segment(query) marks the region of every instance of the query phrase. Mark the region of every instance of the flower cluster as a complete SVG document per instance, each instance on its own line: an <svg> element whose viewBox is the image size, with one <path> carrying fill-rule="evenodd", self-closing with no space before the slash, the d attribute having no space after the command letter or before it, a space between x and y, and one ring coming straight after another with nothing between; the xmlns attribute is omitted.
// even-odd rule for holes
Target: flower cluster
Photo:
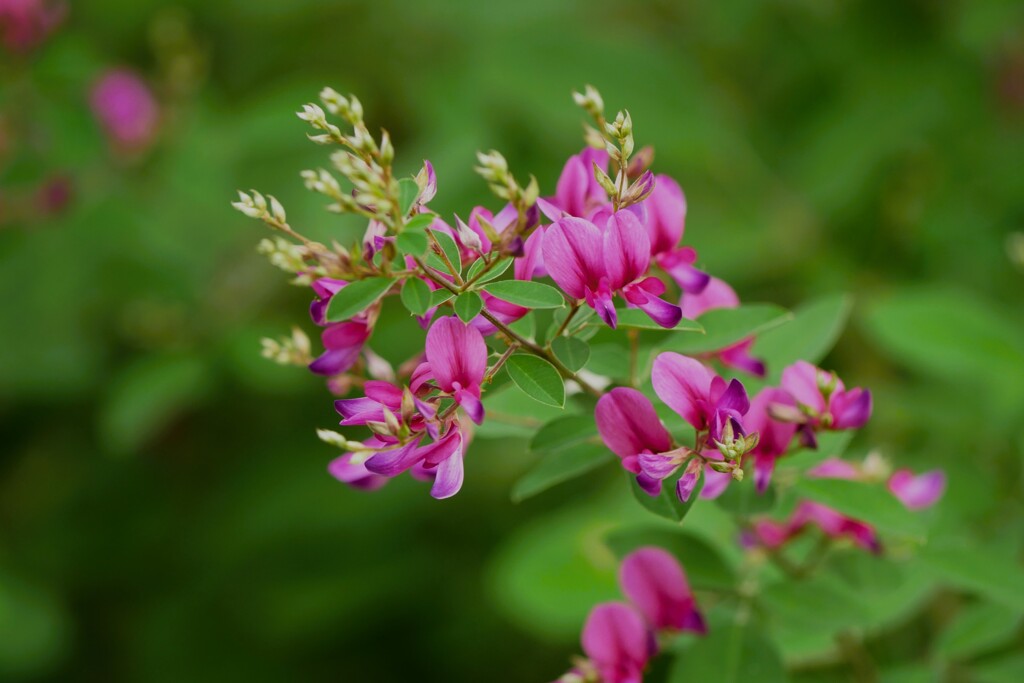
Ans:
<svg viewBox="0 0 1024 683"><path fill-rule="evenodd" d="M572 670L561 677L556 683L640 683L647 664L658 652L658 637L686 631L703 635L707 630L681 565L669 552L657 547L649 546L635 550L624 558L620 568L619 581L629 602L610 602L596 605L588 616L582 632L581 645L586 658L575 661Z"/></svg>

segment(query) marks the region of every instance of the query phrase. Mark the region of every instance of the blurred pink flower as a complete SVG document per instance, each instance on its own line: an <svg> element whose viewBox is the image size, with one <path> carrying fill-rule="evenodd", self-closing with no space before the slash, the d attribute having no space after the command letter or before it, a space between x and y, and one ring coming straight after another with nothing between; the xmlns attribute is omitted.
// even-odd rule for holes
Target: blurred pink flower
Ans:
<svg viewBox="0 0 1024 683"><path fill-rule="evenodd" d="M96 82L91 91L90 104L93 112L113 146L122 150L139 151L149 146L157 134L160 115L159 106L151 90L139 76L129 70L116 69L107 72Z"/></svg>
<svg viewBox="0 0 1024 683"><path fill-rule="evenodd" d="M19 53L27 52L45 40L62 21L66 13L67 8L65 4L48 0L0 0L0 41L10 52Z"/></svg>

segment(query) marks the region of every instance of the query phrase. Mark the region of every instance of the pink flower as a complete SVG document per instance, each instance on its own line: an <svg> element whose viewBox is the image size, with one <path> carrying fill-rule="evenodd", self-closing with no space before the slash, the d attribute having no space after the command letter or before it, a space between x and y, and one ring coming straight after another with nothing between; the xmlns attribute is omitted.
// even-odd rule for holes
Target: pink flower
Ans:
<svg viewBox="0 0 1024 683"><path fill-rule="evenodd" d="M606 446L621 459L623 468L637 475L637 480L644 489L657 495L661 488L660 479L650 477L641 470L640 455L647 453L663 453L672 449L671 437L659 419L651 402L640 392L634 389L619 387L608 392L599 399L595 409L595 420L600 434Z"/></svg>
<svg viewBox="0 0 1024 683"><path fill-rule="evenodd" d="M362 462L354 461L356 453L348 452L332 460L328 467L330 474L343 483L347 484L353 488L370 491L378 489L383 486L389 481L388 477L370 472ZM373 448L387 445L375 437L371 437L363 442L366 446Z"/></svg>
<svg viewBox="0 0 1024 683"><path fill-rule="evenodd" d="M705 286L698 294L684 291L680 304L684 317L694 319L710 310L724 308L735 308L739 306L739 299L734 290L725 282L717 278L710 277ZM723 349L717 351L713 354L726 366L751 373L762 378L765 374L765 366L762 361L749 355L749 351L755 341L752 336Z"/></svg>
<svg viewBox="0 0 1024 683"><path fill-rule="evenodd" d="M0 0L0 40L9 51L16 53L25 53L45 40L64 18L67 8L65 4L48 0Z"/></svg>
<svg viewBox="0 0 1024 683"><path fill-rule="evenodd" d="M668 629L693 631L702 634L706 633L706 626L700 613L697 609L695 600L683 570L676 558L661 548L651 546L638 549L625 557L620 569L620 583L624 592L631 602L644 616L650 626L656 630Z"/></svg>
<svg viewBox="0 0 1024 683"><path fill-rule="evenodd" d="M450 394L476 424L480 424L484 417L484 409L480 400L481 392L481 383L486 372L488 351L480 331L460 321L456 316L439 318L431 327L426 336L426 364L429 368L429 374L443 393Z"/></svg>
<svg viewBox="0 0 1024 683"><path fill-rule="evenodd" d="M548 229L543 238L542 249L545 268L562 290L577 300L584 299L611 328L616 327L617 317L612 298L618 293L629 303L642 309L661 327L673 328L683 316L679 308L657 297L665 291L665 285L657 278L645 277L650 261L649 239L646 231L633 212L625 210L610 215L598 214L597 219L603 228L585 219L564 216Z"/></svg>
<svg viewBox="0 0 1024 683"><path fill-rule="evenodd" d="M564 214L580 218L590 218L598 211L610 206L607 195L594 176L593 168L595 164L603 171L607 172L609 160L607 152L586 147L580 154L569 157L557 182L555 196L538 199L537 206L551 221L558 221Z"/></svg>
<svg viewBox="0 0 1024 683"><path fill-rule="evenodd" d="M646 211L646 225L650 238L652 256L658 265L669 274L686 293L699 294L708 285L710 277L692 266L696 259L696 252L690 247L678 247L684 233L687 207L685 196L677 182L667 175L657 175L655 179L654 190L642 204Z"/></svg>
<svg viewBox="0 0 1024 683"><path fill-rule="evenodd" d="M769 387L764 389L755 396L744 420L745 427L752 433L757 432L759 436L758 443L750 453L754 461L755 484L758 492L764 492L768 487L777 459L787 451L797 430L797 425L774 419L770 413L770 405L794 405L791 397L783 390Z"/></svg>
<svg viewBox="0 0 1024 683"><path fill-rule="evenodd" d="M641 683L644 669L657 650L655 639L641 615L633 608L622 602L610 602L594 606L587 619L581 637L582 648L597 671L602 683Z"/></svg>
<svg viewBox="0 0 1024 683"><path fill-rule="evenodd" d="M816 442L814 432L821 429L841 430L858 429L866 423L871 414L872 402L870 391L858 387L848 390L837 376L819 369L804 361L799 361L783 370L782 386L797 404L797 410L781 406L782 410L775 410L776 417L801 424L801 433L806 443L812 447Z"/></svg>
<svg viewBox="0 0 1024 683"><path fill-rule="evenodd" d="M888 489L908 508L914 510L930 507L938 501L944 493L946 486L946 477L944 472L940 470L934 470L915 476L909 469L901 469L892 474L888 483Z"/></svg>
<svg viewBox="0 0 1024 683"><path fill-rule="evenodd" d="M90 98L91 108L113 145L124 150L136 151L147 147L156 136L160 113L157 102L148 86L133 72L122 69L108 71L93 87Z"/></svg>
<svg viewBox="0 0 1024 683"><path fill-rule="evenodd" d="M712 444L723 441L731 434L742 437L746 434L742 421L750 406L746 391L741 383L735 379L728 383L706 366L694 359L677 353L667 352L659 355L654 362L652 372L653 387L660 399L699 431L707 430Z"/></svg>

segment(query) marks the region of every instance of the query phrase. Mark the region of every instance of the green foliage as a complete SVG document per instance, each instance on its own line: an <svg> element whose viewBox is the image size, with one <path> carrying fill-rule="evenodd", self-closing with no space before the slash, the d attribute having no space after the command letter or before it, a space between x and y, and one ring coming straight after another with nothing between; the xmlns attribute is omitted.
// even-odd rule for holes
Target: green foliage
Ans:
<svg viewBox="0 0 1024 683"><path fill-rule="evenodd" d="M360 313L384 296L394 283L392 279L385 277L372 277L350 283L332 296L328 304L326 315L327 321L336 322L347 320Z"/></svg>
<svg viewBox="0 0 1024 683"><path fill-rule="evenodd" d="M532 398L541 403L556 407L563 407L565 400L565 390L563 381L556 368L547 361L536 356L520 353L516 353L511 356L505 364L508 374L519 389Z"/></svg>
<svg viewBox="0 0 1024 683"><path fill-rule="evenodd" d="M748 681L757 681L765 683L781 683L789 680L781 659L773 644L761 631L747 610L735 611L720 609L709 614L708 637L693 640L677 657L669 677L670 683L685 683L689 681L713 681L725 683L740 683Z"/></svg>
<svg viewBox="0 0 1024 683"><path fill-rule="evenodd" d="M487 284L484 289L494 296L508 302L533 309L559 308L565 305L564 298L560 292L552 286L537 282L516 280L505 280Z"/></svg>
<svg viewBox="0 0 1024 683"><path fill-rule="evenodd" d="M629 472L628 477L634 498L641 506L659 516L677 523L681 523L697 501L705 482L704 477L700 476L692 494L686 502L681 501L677 495L676 486L679 479L683 476L685 468L680 468L677 472L663 480L661 492L657 495L653 496L644 491L637 482L635 475Z"/></svg>
<svg viewBox="0 0 1024 683"><path fill-rule="evenodd" d="M834 478L815 478L809 477L801 480L795 488L802 495L852 517L869 523L884 532L919 539L923 537L925 526L920 516L910 511L891 494L884 485Z"/></svg>
<svg viewBox="0 0 1024 683"><path fill-rule="evenodd" d="M400 297L403 304L410 313L417 316L422 316L428 311L431 306L431 292L428 285L422 280L416 277L410 277L405 280L401 290Z"/></svg>
<svg viewBox="0 0 1024 683"><path fill-rule="evenodd" d="M471 291L467 291L456 297L453 306L457 316L462 320L467 323L477 316L483 308L483 302L481 297L477 292Z"/></svg>
<svg viewBox="0 0 1024 683"><path fill-rule="evenodd" d="M575 372L581 369L586 365L590 355L590 349L586 342L580 339L573 337L558 337L552 341L551 346L556 357L570 370Z"/></svg>
<svg viewBox="0 0 1024 683"><path fill-rule="evenodd" d="M704 335L676 335L667 339L665 343L660 345L660 350L673 351L685 354L694 354L713 351L725 348L747 338L780 326L792 319L792 314L777 306L768 304L746 304L736 308L711 309L699 317L697 322L704 331Z"/></svg>

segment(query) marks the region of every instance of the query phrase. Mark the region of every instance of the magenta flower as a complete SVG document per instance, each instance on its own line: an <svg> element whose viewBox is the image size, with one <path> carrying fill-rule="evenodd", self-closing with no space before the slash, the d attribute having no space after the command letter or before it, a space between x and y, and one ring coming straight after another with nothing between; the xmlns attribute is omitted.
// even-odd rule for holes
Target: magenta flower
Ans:
<svg viewBox="0 0 1024 683"><path fill-rule="evenodd" d="M482 335L479 330L460 321L456 316L439 318L431 327L426 336L426 364L429 368L429 374L442 392L451 395L475 423L480 424L484 417L484 409L480 400L481 392L481 383L486 372L488 351Z"/></svg>
<svg viewBox="0 0 1024 683"><path fill-rule="evenodd" d="M370 491L379 489L389 481L388 477L371 472L366 468L365 463L360 461L355 453L349 452L341 455L330 462L328 466L328 472L339 481L357 489ZM387 444L373 436L363 442L367 446L371 448L378 448Z"/></svg>
<svg viewBox="0 0 1024 683"><path fill-rule="evenodd" d="M777 420L772 417L770 410L771 405L793 405L793 400L784 390L773 388L765 388L755 396L744 420L745 427L752 433L759 433L758 444L749 452L754 461L755 484L758 492L763 493L769 485L777 459L787 451L797 430L797 425Z"/></svg>
<svg viewBox="0 0 1024 683"><path fill-rule="evenodd" d="M669 451L672 447L670 435L659 419L651 402L640 392L635 389L620 387L607 392L598 400L595 410L595 420L600 434L606 446L621 459L623 468L636 475L641 487L656 496L661 490L661 477L652 477L642 471L640 460L643 454L655 453L660 454Z"/></svg>
<svg viewBox="0 0 1024 683"><path fill-rule="evenodd" d="M946 474L940 470L934 470L915 476L910 470L902 469L897 471L889 478L888 489L909 509L916 510L932 506L943 496L946 486Z"/></svg>
<svg viewBox="0 0 1024 683"><path fill-rule="evenodd" d="M565 215L581 218L590 218L598 211L610 206L607 195L594 176L593 168L595 164L603 171L607 172L609 161L607 151L587 148L578 154L569 157L556 184L556 194L552 197L538 199L537 204L541 211L552 221L557 221Z"/></svg>
<svg viewBox="0 0 1024 683"><path fill-rule="evenodd" d="M707 429L711 446L731 439L729 435L741 437L746 435L742 421L750 406L746 391L741 382L735 379L728 383L706 366L694 359L677 353L667 352L659 355L654 362L652 372L653 387L659 398L699 432Z"/></svg>
<svg viewBox="0 0 1024 683"><path fill-rule="evenodd" d="M612 299L617 292L629 303L642 309L661 327L673 328L683 316L680 308L657 297L665 291L665 285L657 278L645 277L650 261L648 234L634 213L624 210L612 214L605 220L598 219L604 228L582 218L564 217L548 228L543 238L542 249L545 268L562 290L577 300L585 300L611 328L615 328L618 319Z"/></svg>
<svg viewBox="0 0 1024 683"><path fill-rule="evenodd" d="M581 638L582 648L599 674L601 683L641 683L644 669L657 650L656 640L641 615L633 608L625 603L611 602L594 606L586 621Z"/></svg>
<svg viewBox="0 0 1024 683"><path fill-rule="evenodd" d="M0 40L9 51L15 53L25 53L44 41L61 22L65 16L67 7L64 3L47 0L0 0Z"/></svg>
<svg viewBox="0 0 1024 683"><path fill-rule="evenodd" d="M631 602L644 616L654 630L670 629L706 633L706 626L700 613L697 609L695 600L683 570L676 558L661 548L651 546L638 549L625 557L620 569L620 583L624 592Z"/></svg>
<svg viewBox="0 0 1024 683"><path fill-rule="evenodd" d="M90 103L93 112L113 145L118 148L133 151L141 150L148 146L156 136L160 113L158 105L150 89L140 77L128 70L119 69L107 72L92 88Z"/></svg>
<svg viewBox="0 0 1024 683"><path fill-rule="evenodd" d="M692 266L698 256L692 248L678 246L683 237L687 207L685 196L677 182L667 175L657 175L654 190L642 204L646 211L646 225L650 238L651 256L660 267L673 278L685 293L700 294L708 284L711 277Z"/></svg>
<svg viewBox="0 0 1024 683"><path fill-rule="evenodd" d="M694 319L710 310L724 308L736 308L741 303L734 290L723 280L711 277L700 293L684 292L680 304L684 317ZM759 377L764 377L766 372L765 364L760 360L751 356L749 352L754 343L754 338L750 337L713 353L725 366L748 372Z"/></svg>
<svg viewBox="0 0 1024 683"><path fill-rule="evenodd" d="M820 429L843 430L860 428L868 421L872 408L872 401L870 391L858 387L847 391L842 381L835 375L819 369L804 361L799 361L783 370L782 386L797 403L797 410L784 406L773 407L776 417L801 424L801 434L807 444L812 447L816 442L814 432Z"/></svg>

